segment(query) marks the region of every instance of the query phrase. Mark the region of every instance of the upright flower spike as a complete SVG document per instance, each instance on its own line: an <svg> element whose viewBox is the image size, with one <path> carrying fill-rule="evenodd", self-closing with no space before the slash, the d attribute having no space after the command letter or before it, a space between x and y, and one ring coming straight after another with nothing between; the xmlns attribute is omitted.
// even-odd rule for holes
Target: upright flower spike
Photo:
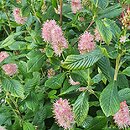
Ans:
<svg viewBox="0 0 130 130"><path fill-rule="evenodd" d="M16 23L20 24L24 24L26 22L27 18L26 17L22 17L21 14L21 12L19 8L15 8L13 11L14 18L16 22Z"/></svg>
<svg viewBox="0 0 130 130"><path fill-rule="evenodd" d="M8 57L9 57L9 54L6 52L2 51L1 53L0 51L0 63Z"/></svg>
<svg viewBox="0 0 130 130"><path fill-rule="evenodd" d="M64 101L61 97L60 99L56 101L53 105L53 110L55 117L56 120L58 125L64 128L65 129L70 129L72 126L74 122L74 118L71 107L69 104L68 100L64 99Z"/></svg>
<svg viewBox="0 0 130 130"><path fill-rule="evenodd" d="M6 64L2 66L2 68L5 72L5 74L9 76L13 76L17 71L17 65L15 64L9 63L11 64Z"/></svg>
<svg viewBox="0 0 130 130"><path fill-rule="evenodd" d="M74 14L78 11L82 9L81 0L71 0L71 7L72 11Z"/></svg>
<svg viewBox="0 0 130 130"><path fill-rule="evenodd" d="M89 52L95 49L95 47L94 36L90 34L90 33L86 31L85 33L80 36L78 45L78 49L81 54L83 54L87 52Z"/></svg>
<svg viewBox="0 0 130 130"><path fill-rule="evenodd" d="M52 29L56 26L56 24L55 20L49 20L51 21L47 20L43 25L42 30L42 38L45 40L43 41L50 42L51 44L52 40L51 33Z"/></svg>
<svg viewBox="0 0 130 130"><path fill-rule="evenodd" d="M68 48L68 45L66 40L64 36L63 37L63 33L61 27L60 28L57 24L52 30L51 32L52 44L53 49L56 55L61 56L62 51L66 48Z"/></svg>
<svg viewBox="0 0 130 130"><path fill-rule="evenodd" d="M128 105L127 106L126 101L120 103L120 107L119 111L115 114L113 118L116 124L118 125L119 129L121 129L126 128L130 126L130 115Z"/></svg>

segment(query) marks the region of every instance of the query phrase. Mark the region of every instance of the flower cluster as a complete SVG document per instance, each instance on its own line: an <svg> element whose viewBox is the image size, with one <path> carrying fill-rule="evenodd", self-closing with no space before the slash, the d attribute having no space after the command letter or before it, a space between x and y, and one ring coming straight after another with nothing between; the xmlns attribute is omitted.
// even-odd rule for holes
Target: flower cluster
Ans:
<svg viewBox="0 0 130 130"><path fill-rule="evenodd" d="M127 106L126 101L122 102L120 104L120 110L114 115L113 119L114 119L116 124L117 124L120 129L126 128L126 127L130 126L130 115L128 105Z"/></svg>
<svg viewBox="0 0 130 130"><path fill-rule="evenodd" d="M78 46L78 50L79 50L81 54L83 54L87 52L89 52L95 49L95 47L94 36L88 32L86 31L85 33L80 36Z"/></svg>
<svg viewBox="0 0 130 130"><path fill-rule="evenodd" d="M10 76L14 75L17 71L17 65L12 63L8 63L10 64L6 64L2 66L2 69L6 72L4 73Z"/></svg>
<svg viewBox="0 0 130 130"><path fill-rule="evenodd" d="M48 70L48 78L50 78L55 75L55 72L52 68Z"/></svg>
<svg viewBox="0 0 130 130"><path fill-rule="evenodd" d="M128 8L126 12L127 13L122 13L122 23L125 28L130 29L130 8Z"/></svg>
<svg viewBox="0 0 130 130"><path fill-rule="evenodd" d="M6 52L2 51L1 53L0 51L0 63L10 55Z"/></svg>
<svg viewBox="0 0 130 130"><path fill-rule="evenodd" d="M27 18L26 17L22 17L21 14L21 12L19 8L15 8L13 11L13 13L16 23L20 24L24 24L26 22Z"/></svg>
<svg viewBox="0 0 130 130"><path fill-rule="evenodd" d="M55 118L57 122L59 125L60 126L64 128L64 129L68 129L71 128L74 122L74 118L71 107L69 104L68 100L64 99L64 100L61 98L55 102L54 105L53 109L55 110L53 110L55 117Z"/></svg>
<svg viewBox="0 0 130 130"><path fill-rule="evenodd" d="M9 75L10 76L14 75L17 71L17 65L16 64L8 63L10 64L6 64L2 66L3 71L4 69L5 74ZM0 51L0 63L6 59L8 56L9 58L9 54L6 52L2 51L1 53Z"/></svg>
<svg viewBox="0 0 130 130"><path fill-rule="evenodd" d="M43 24L42 33L42 37L46 42L50 42L56 55L59 55L60 56L62 52L65 48L69 48L68 47L67 41L63 35L63 33L61 27L60 27L56 24L55 20L48 20Z"/></svg>
<svg viewBox="0 0 130 130"><path fill-rule="evenodd" d="M81 0L71 0L71 7L72 11L74 14L78 11L82 9Z"/></svg>

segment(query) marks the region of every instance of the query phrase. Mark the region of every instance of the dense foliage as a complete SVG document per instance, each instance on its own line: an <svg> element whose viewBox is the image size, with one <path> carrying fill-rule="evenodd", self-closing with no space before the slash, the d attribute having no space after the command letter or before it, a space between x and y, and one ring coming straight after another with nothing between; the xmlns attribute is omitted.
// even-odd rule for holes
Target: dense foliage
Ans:
<svg viewBox="0 0 130 130"><path fill-rule="evenodd" d="M74 130L117 130L129 127L130 125L129 104L130 106L130 43L129 34L130 26L130 13L129 0L62 0L0 0L0 130L61 130L65 129Z"/></svg>

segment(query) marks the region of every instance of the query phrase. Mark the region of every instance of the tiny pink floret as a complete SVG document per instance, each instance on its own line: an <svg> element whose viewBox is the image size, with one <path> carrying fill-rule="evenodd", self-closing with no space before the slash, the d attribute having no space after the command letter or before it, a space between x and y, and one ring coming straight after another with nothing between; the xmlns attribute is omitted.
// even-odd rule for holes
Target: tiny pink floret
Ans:
<svg viewBox="0 0 130 130"><path fill-rule="evenodd" d="M55 102L53 107L54 111L53 110L55 117L55 118L57 122L57 124L65 129L69 129L73 126L74 122L74 118L71 107L69 104L68 100L64 99L64 100L61 98Z"/></svg>
<svg viewBox="0 0 130 130"><path fill-rule="evenodd" d="M115 114L113 118L115 122L118 126L120 129L126 128L130 126L130 115L128 105L127 106L126 101L120 103L120 107L119 111Z"/></svg>

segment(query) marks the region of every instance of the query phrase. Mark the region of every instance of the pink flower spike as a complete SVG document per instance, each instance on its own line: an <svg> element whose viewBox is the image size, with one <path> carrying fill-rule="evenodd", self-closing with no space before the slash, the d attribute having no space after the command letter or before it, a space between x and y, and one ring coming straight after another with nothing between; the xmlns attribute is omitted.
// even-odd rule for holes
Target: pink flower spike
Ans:
<svg viewBox="0 0 130 130"><path fill-rule="evenodd" d="M43 41L50 42L51 44L52 40L51 35L51 31L56 25L56 24L55 20L49 20L51 21L47 20L43 25L42 30L42 38L45 40Z"/></svg>
<svg viewBox="0 0 130 130"><path fill-rule="evenodd" d="M2 66L2 68L5 72L5 74L10 76L14 75L17 71L17 65L15 64L9 63L11 64L6 64Z"/></svg>
<svg viewBox="0 0 130 130"><path fill-rule="evenodd" d="M14 18L16 22L16 23L20 24L24 24L26 22L27 18L26 17L22 17L20 11L20 9L19 8L15 8L13 11Z"/></svg>
<svg viewBox="0 0 130 130"><path fill-rule="evenodd" d="M53 105L53 110L54 108L53 113L54 111L55 118L57 122L57 124L65 129L69 129L73 126L74 122L74 118L71 107L69 104L68 100L64 99L64 101L61 97L60 99L56 101Z"/></svg>
<svg viewBox="0 0 130 130"><path fill-rule="evenodd" d="M71 0L71 7L72 11L74 14L78 11L82 9L81 0Z"/></svg>
<svg viewBox="0 0 130 130"><path fill-rule="evenodd" d="M53 49L56 55L61 56L61 54L65 48L69 48L68 47L67 41L63 35L63 33L61 27L60 28L57 24L52 30L51 32L52 44Z"/></svg>
<svg viewBox="0 0 130 130"><path fill-rule="evenodd" d="M126 101L120 103L120 107L119 111L115 114L113 118L116 124L118 125L119 129L121 129L126 128L130 126L130 115L128 105L127 106Z"/></svg>
<svg viewBox="0 0 130 130"><path fill-rule="evenodd" d="M87 52L89 52L95 49L95 45L96 47L94 40L94 36L90 34L90 33L86 31L85 33L80 36L78 45L78 49L81 54L83 54Z"/></svg>
<svg viewBox="0 0 130 130"><path fill-rule="evenodd" d="M2 51L1 53L0 51L0 63L8 57L9 57L9 54L6 52Z"/></svg>

